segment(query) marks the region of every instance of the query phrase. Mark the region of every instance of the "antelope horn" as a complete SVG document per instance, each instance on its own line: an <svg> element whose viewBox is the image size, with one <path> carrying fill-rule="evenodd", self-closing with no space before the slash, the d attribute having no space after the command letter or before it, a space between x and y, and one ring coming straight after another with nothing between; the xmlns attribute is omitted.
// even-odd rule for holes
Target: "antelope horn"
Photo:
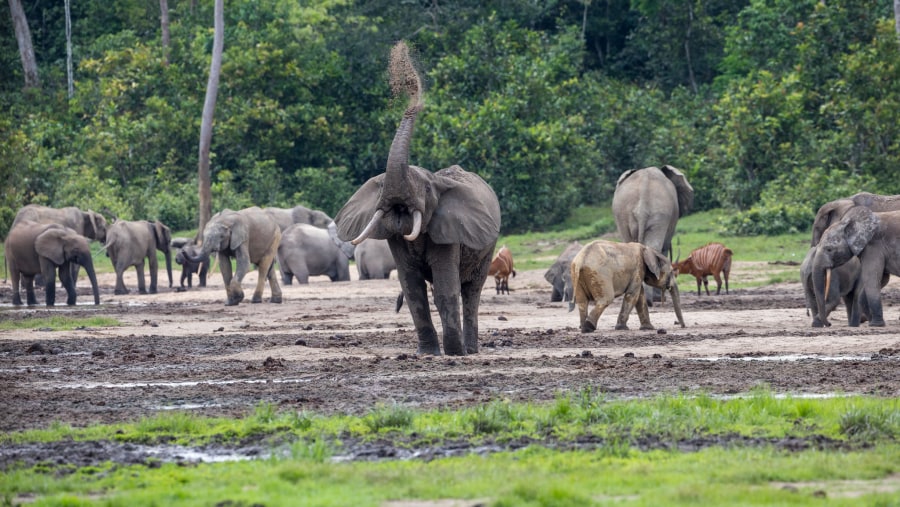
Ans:
<svg viewBox="0 0 900 507"><path fill-rule="evenodd" d="M413 214L413 225L412 232L408 235L402 236L408 241L414 241L419 236L421 229L422 214L419 210L415 210Z"/></svg>
<svg viewBox="0 0 900 507"><path fill-rule="evenodd" d="M370 221L360 235L356 238L351 241L351 244L357 245L363 241L369 236L376 225L381 219L384 213L384 211L379 208L375 213Z"/></svg>

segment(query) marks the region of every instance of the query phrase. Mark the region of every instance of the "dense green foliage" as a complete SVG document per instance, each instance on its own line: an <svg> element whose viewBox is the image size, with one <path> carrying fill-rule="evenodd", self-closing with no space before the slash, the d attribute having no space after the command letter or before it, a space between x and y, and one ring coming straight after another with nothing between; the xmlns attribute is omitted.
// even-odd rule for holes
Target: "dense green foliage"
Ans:
<svg viewBox="0 0 900 507"><path fill-rule="evenodd" d="M434 170L456 163L480 174L494 187L502 204L504 233L544 230L565 220L574 207L608 202L619 174L634 167L668 164L684 169L696 191L695 209L732 208L741 211L726 227L731 234L771 234L806 230L822 202L861 191L900 193L895 169L900 161L900 50L889 0L851 0L824 3L813 0L586 0L398 2L386 0L238 0L225 3L225 50L212 146L213 208L305 204L334 214L360 183L381 172L403 103L391 99L385 76L388 47L401 37L413 44L426 81L426 107L413 138L410 162ZM55 206L76 205L126 219L159 218L176 230L196 227L199 128L212 44L212 1L170 0L171 45L165 54L161 44L158 2L76 2L72 9L75 96L66 97L64 10L58 2L36 0L25 5L42 80L41 90L26 90L10 15L0 15L0 76L0 212L0 235L5 235L16 209L30 201Z"/></svg>

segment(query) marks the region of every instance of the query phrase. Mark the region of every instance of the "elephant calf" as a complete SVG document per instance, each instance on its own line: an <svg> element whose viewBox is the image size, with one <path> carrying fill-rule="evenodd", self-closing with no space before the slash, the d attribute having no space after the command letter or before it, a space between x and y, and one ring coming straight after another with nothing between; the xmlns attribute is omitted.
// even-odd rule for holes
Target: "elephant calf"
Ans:
<svg viewBox="0 0 900 507"><path fill-rule="evenodd" d="M309 276L326 275L333 281L350 281L349 260L339 247L331 238L327 230L306 224L295 224L285 229L277 252L277 256L284 284L289 285L295 276L300 284L307 284Z"/></svg>
<svg viewBox="0 0 900 507"><path fill-rule="evenodd" d="M550 268L545 272L544 277L553 287L551 295L551 302L572 301L573 293L571 278L571 271L570 267L573 259L583 247L579 242L575 241L564 250Z"/></svg>
<svg viewBox="0 0 900 507"><path fill-rule="evenodd" d="M649 311L644 293L643 284L670 292L678 321L681 327L685 327L680 306L680 299L674 271L668 258L651 248L639 243L620 243L597 240L585 246L574 258L571 267L571 272L574 291L574 300L570 305L570 311L578 307L582 332L593 332L601 315L617 296L624 295L622 306L615 329L620 330L628 329L626 325L631 309L636 306L642 330L654 329L649 319ZM594 301L594 307L588 315L588 304Z"/></svg>

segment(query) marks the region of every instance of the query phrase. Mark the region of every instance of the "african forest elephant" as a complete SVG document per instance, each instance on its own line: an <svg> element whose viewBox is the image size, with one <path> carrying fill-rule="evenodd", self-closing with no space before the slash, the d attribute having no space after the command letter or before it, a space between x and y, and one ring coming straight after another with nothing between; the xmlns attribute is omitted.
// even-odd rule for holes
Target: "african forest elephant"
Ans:
<svg viewBox="0 0 900 507"><path fill-rule="evenodd" d="M387 240L370 239L359 244L355 250L355 260L360 280L377 279L389 279L391 271L397 268L389 246Z"/></svg>
<svg viewBox="0 0 900 507"><path fill-rule="evenodd" d="M282 233L290 226L294 224L306 224L328 230L331 239L341 250L348 259L353 259L355 246L348 242L342 241L337 237L337 231L333 219L325 213L319 210L307 208L301 205L297 205L292 208L267 207L262 210L271 215L278 225ZM290 279L282 281L287 285L291 283Z"/></svg>
<svg viewBox="0 0 900 507"><path fill-rule="evenodd" d="M273 265L281 238L281 231L273 219L259 207L251 207L239 211L225 210L214 215L206 225L203 231L201 246L189 245L182 248L182 253L193 262L200 262L214 252L218 252L218 262L226 288L227 299L226 305L231 306L239 304L244 298L241 282L253 263L258 267L259 277L251 302L256 303L262 302L262 295L266 280L270 281L271 303L282 303L282 294ZM236 269L233 277L231 258L236 259Z"/></svg>
<svg viewBox="0 0 900 507"><path fill-rule="evenodd" d="M284 230L278 250L278 257L283 279L287 282L293 277L297 278L298 283L307 285L309 276L327 275L332 281L350 281L349 266L349 261L330 237L327 230L306 224L294 224Z"/></svg>
<svg viewBox="0 0 900 507"><path fill-rule="evenodd" d="M693 201L693 189L681 171L669 165L665 165L660 168L654 167L626 171L618 179L612 202L612 209L620 238L624 242L636 242L646 245L671 259L672 249L671 244L678 219L690 211ZM654 288L647 292L648 302L652 301L658 293Z"/></svg>
<svg viewBox="0 0 900 507"><path fill-rule="evenodd" d="M500 207L495 193L482 178L455 165L435 173L409 164L409 147L416 118L424 106L421 82L409 56L407 46L401 41L391 49L390 82L396 93L408 93L410 101L396 132L388 155L385 173L372 178L362 185L339 212L335 219L340 238L358 244L367 238L387 239L398 269L398 277L417 331L419 353L440 355L441 346L431 318L426 282L432 282L434 298L443 326L443 352L449 355L462 355L478 352L478 312L480 297L500 228ZM463 317L460 322L460 297Z"/></svg>
<svg viewBox="0 0 900 507"><path fill-rule="evenodd" d="M814 288L812 273L813 261L818 247L811 247L800 266L800 276L805 296L807 309L812 311L812 327L823 327L828 325L827 317L837 306L842 298L845 304L848 323L852 315L851 302L856 299L861 306L860 311L860 323L869 320L870 314L865 297L855 298L861 271L861 265L859 259L854 256L847 262L833 269L825 309L826 315L820 316ZM889 275L882 278L882 288L889 280Z"/></svg>
<svg viewBox="0 0 900 507"><path fill-rule="evenodd" d="M126 269L133 266L137 274L138 290L140 294L148 294L144 274L144 262L148 260L150 279L149 293L153 294L157 293L158 266L157 250L162 251L164 255L170 288L173 284L172 270L171 239L170 228L158 221L151 222L143 221L117 221L108 228L106 246L106 252L112 263L116 273L116 281L115 294L127 294L128 291L124 284L123 275Z"/></svg>
<svg viewBox="0 0 900 507"><path fill-rule="evenodd" d="M632 308L636 306L642 330L655 329L650 322L647 302L643 294L643 284L670 292L676 316L681 327L685 327L680 306L680 297L671 261L660 253L640 243L620 243L597 240L585 246L572 261L571 273L574 290L574 298L570 305L570 311L578 306L581 332L593 332L601 315L617 296L624 295L622 306L615 329L624 330ZM594 302L594 308L588 314L589 302Z"/></svg>
<svg viewBox="0 0 900 507"><path fill-rule="evenodd" d="M209 257L202 257L199 262L195 262L187 258L182 249L193 241L191 238L181 238L173 238L171 242L171 247L176 249L175 262L181 266L182 271L180 279L180 290L185 289L185 281L187 281L187 287L192 287L192 278L194 273L198 273L199 283L199 287L205 287L207 275L210 267Z"/></svg>
<svg viewBox="0 0 900 507"><path fill-rule="evenodd" d="M5 254L12 284L14 305L22 305L19 289L21 279L25 287L28 305L37 305L33 284L35 274L42 274L45 287L46 306L53 306L55 303L56 267L62 283L67 292L67 305L76 305L76 293L71 264L75 263L84 267L91 283L95 304L99 305L99 292L88 239L69 228L58 224L33 222L21 219L10 231L5 242Z"/></svg>
<svg viewBox="0 0 900 507"><path fill-rule="evenodd" d="M827 303L830 299L830 288L835 270L857 256L860 263L860 273L857 288L850 303L851 313L848 325L852 327L858 326L861 321L861 305L856 301L864 298L871 314L870 326L881 327L885 325L880 291L890 274L900 275L900 211L884 212L874 212L867 207L857 206L846 212L840 221L828 227L822 235L812 262L812 279L819 315L823 325L828 326L827 315Z"/></svg>
<svg viewBox="0 0 900 507"><path fill-rule="evenodd" d="M571 270L570 269L571 263L575 256L581 250L582 245L576 241L569 245L559 256L549 269L545 272L544 277L552 286L551 302L568 301L572 300Z"/></svg>
<svg viewBox="0 0 900 507"><path fill-rule="evenodd" d="M861 192L850 197L831 201L822 205L817 212L813 225L811 246L817 246L825 230L833 224L837 223L852 207L861 206L868 208L875 212L900 211L900 195L887 196Z"/></svg>

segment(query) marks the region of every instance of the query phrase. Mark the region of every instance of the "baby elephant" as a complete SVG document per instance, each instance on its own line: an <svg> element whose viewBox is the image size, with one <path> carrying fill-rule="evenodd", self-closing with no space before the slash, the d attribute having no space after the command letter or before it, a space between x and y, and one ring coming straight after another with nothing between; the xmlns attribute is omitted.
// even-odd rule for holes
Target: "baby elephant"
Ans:
<svg viewBox="0 0 900 507"><path fill-rule="evenodd" d="M185 280L188 288L192 287L192 282L193 274L198 274L199 280L199 287L206 287L206 281L210 265L210 261L209 257L202 257L198 263L187 258L182 250L185 246L192 244L192 240L188 238L173 238L171 243L172 247L178 249L174 261L182 267L179 290L185 290Z"/></svg>
<svg viewBox="0 0 900 507"><path fill-rule="evenodd" d="M644 294L643 284L670 292L678 322L681 327L685 327L680 306L680 298L674 272L669 259L653 249L639 243L620 243L597 240L585 246L572 260L571 271L574 293L574 301L570 303L570 312L577 305L579 309L581 332L593 332L601 315L617 296L624 295L622 306L615 329L620 330L628 329L626 324L631 310L636 305L642 331L655 329L650 322L648 307ZM591 301L595 305L588 315L588 305Z"/></svg>

